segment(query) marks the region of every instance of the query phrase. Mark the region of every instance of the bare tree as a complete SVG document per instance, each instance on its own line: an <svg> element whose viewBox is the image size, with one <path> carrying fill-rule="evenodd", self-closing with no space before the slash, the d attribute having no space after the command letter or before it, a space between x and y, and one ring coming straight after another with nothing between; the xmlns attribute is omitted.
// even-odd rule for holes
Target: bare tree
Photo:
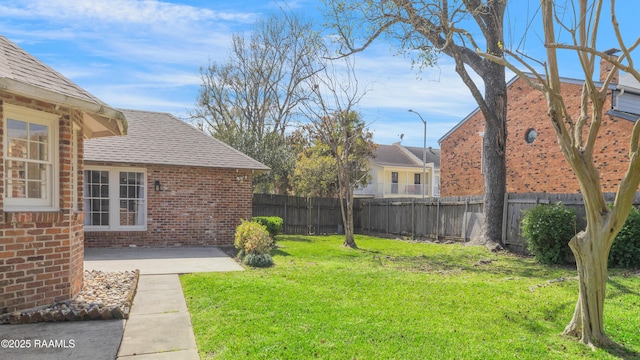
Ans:
<svg viewBox="0 0 640 360"><path fill-rule="evenodd" d="M293 163L286 139L286 131L292 119L296 119L300 114L298 107L309 96L310 90L302 85L322 68L318 50L322 45L322 40L312 28L312 23L303 22L294 15L282 13L257 22L248 39L242 34L233 34L230 57L223 63L212 63L200 70L202 83L196 109L191 114L193 119L202 120L207 124L213 136L271 167L272 171L260 186L266 190L273 186L274 180L280 180L280 187L286 188L286 181L292 170Z"/></svg>
<svg viewBox="0 0 640 360"><path fill-rule="evenodd" d="M432 66L437 60L438 54L443 53L455 61L457 73L472 93L485 119L483 150L484 176L484 242L488 244L501 243L503 205L506 189L506 89L505 70L504 65L483 59L476 51L483 45L486 53L502 56L503 24L506 0L428 0L418 1L400 0L378 1L342 0L324 0L328 8L329 21L337 33L343 47L341 52L346 55L363 51L379 38L385 36L399 42L401 49L414 57L419 66ZM470 72L476 73L484 82L484 92L473 80ZM354 42L355 37L362 37L361 45ZM479 40L474 39L474 34L480 36Z"/></svg>
<svg viewBox="0 0 640 360"><path fill-rule="evenodd" d="M313 142L319 142L328 147L335 160L335 172L337 176L337 185L345 234L344 245L353 248L357 248L354 237L354 222L353 209L354 189L367 183L369 179L367 160L372 156L375 149L375 145L372 140L372 133L367 129L366 124L356 111L356 106L368 90L360 88L354 73L354 66L353 59L344 59L345 66L341 68L330 61L324 72L315 77L311 85L314 95L305 105L308 122L304 127ZM344 70L344 76L340 76L340 70Z"/></svg>
<svg viewBox="0 0 640 360"><path fill-rule="evenodd" d="M541 13L546 51L546 61L537 63L515 51L505 50L508 58L487 54L483 56L506 66L546 95L549 118L555 131L562 152L577 177L585 203L587 226L570 241L569 245L576 259L579 282L579 295L573 316L564 333L579 337L583 343L592 346L607 346L613 343L604 332L603 315L607 275L608 256L613 242L629 214L635 194L640 183L640 155L639 151L640 121L636 121L630 134L628 168L619 185L613 206L606 205L602 190L599 172L594 161L594 149L598 135L602 129L605 103L607 99L611 82L616 72L622 70L640 81L640 74L634 67L631 54L640 44L639 37L630 46L624 43L615 12L615 0L610 0L610 16L621 53L620 57L613 57L596 49L596 41L603 14L603 1L574 0L559 4L551 0L541 0ZM561 83L557 53L562 50L575 52L584 74L580 109L574 110L565 106L565 99L560 89ZM596 83L593 79L597 59L603 59L611 65L611 69L603 83ZM557 26L569 34L569 42L560 42L557 37ZM535 75L531 78L522 72L522 66ZM543 65L544 73L537 72L534 65Z"/></svg>

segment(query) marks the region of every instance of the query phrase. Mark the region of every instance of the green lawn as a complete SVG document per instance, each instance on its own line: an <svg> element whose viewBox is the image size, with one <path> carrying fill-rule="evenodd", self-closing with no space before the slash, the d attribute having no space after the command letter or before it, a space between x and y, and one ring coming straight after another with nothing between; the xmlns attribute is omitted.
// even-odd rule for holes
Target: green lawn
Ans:
<svg viewBox="0 0 640 360"><path fill-rule="evenodd" d="M181 280L190 313L201 358L206 359L501 359L599 359L640 358L640 277L636 274L611 271L605 310L606 330L612 339L624 345L623 349L593 351L560 334L571 317L578 291L575 270L542 266L531 260L504 254L494 254L480 247L415 243L360 236L355 237L360 250L344 248L340 236L279 236L278 248L272 252L276 265L267 269L249 269L243 272L182 275ZM562 278L566 281L551 281Z"/></svg>

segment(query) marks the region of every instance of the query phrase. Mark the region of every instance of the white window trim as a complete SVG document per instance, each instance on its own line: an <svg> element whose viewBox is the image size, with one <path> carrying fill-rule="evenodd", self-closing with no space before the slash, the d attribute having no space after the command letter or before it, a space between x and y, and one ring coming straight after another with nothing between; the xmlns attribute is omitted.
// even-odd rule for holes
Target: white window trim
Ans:
<svg viewBox="0 0 640 360"><path fill-rule="evenodd" d="M147 214L149 194L149 188L147 185L147 172L145 168L123 167L93 166L85 166L84 171L107 171L109 174L109 226L99 226L85 225L85 231L146 231L148 220ZM144 225L134 225L122 226L119 224L120 220L120 187L119 176L120 172L136 172L143 173L144 178L145 190L144 204L145 220ZM89 209L84 205L85 216L89 216ZM86 175L85 177L85 185L87 182Z"/></svg>
<svg viewBox="0 0 640 360"><path fill-rule="evenodd" d="M59 120L58 115L26 108L9 104L3 104L3 129L4 133L3 138L3 154L5 154L3 161L5 167L8 153L8 131L7 129L8 119L12 119L26 122L40 124L48 126L50 130L49 134L50 138L48 151L50 155L51 169L47 179L50 185L46 187L48 198L42 199L33 199L11 198L4 194L3 211L8 212L35 211L33 212L59 211L59 200L60 195L59 186L59 164L58 160L59 146L58 124ZM8 190L6 172L6 167L4 175L5 188L5 192Z"/></svg>

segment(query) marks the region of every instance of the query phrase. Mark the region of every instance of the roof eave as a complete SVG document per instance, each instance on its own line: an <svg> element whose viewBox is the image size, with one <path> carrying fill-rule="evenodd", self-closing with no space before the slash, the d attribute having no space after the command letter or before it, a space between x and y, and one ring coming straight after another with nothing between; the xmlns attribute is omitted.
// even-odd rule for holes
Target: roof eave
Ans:
<svg viewBox="0 0 640 360"><path fill-rule="evenodd" d="M80 99L11 79L7 78L0 78L0 89L9 92L19 95L47 102L68 107L83 112L83 121L88 125L85 129L85 135L90 138L108 136L126 135L127 131L127 123L125 115L121 112L106 105L92 102ZM92 128L99 129L99 131L88 131L88 128Z"/></svg>

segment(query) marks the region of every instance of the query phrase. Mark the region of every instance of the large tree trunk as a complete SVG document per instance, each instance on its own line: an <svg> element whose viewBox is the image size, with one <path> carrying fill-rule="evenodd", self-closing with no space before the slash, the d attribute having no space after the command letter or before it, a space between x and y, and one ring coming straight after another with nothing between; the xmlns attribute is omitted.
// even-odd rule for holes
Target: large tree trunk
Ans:
<svg viewBox="0 0 640 360"><path fill-rule="evenodd" d="M488 66L492 71L492 76L485 76L485 99L489 109L489 113L485 113L485 131L483 143L484 181L484 241L488 244L502 244L502 227L504 204L504 198L506 191L506 130L506 108L507 100L505 74L504 67L496 64Z"/></svg>
<svg viewBox="0 0 640 360"><path fill-rule="evenodd" d="M504 198L506 191L506 150L507 129L506 124L507 92L504 66L492 62L485 63L483 77L485 88L483 97L466 71L461 61L457 61L456 70L470 90L478 103L485 119L484 134L482 140L482 172L484 176L484 205L483 234L482 238L472 240L471 244L478 245L485 245L493 250L500 249L502 244L502 226L504 206Z"/></svg>
<svg viewBox="0 0 640 360"><path fill-rule="evenodd" d="M605 335L603 320L603 313L606 290L607 272L607 264L609 252L611 246L604 231L598 231L590 232L582 231L573 238L569 244L576 259L579 283L579 295L572 319L565 329L564 334L580 338L581 342L590 346L607 346L614 343Z"/></svg>

